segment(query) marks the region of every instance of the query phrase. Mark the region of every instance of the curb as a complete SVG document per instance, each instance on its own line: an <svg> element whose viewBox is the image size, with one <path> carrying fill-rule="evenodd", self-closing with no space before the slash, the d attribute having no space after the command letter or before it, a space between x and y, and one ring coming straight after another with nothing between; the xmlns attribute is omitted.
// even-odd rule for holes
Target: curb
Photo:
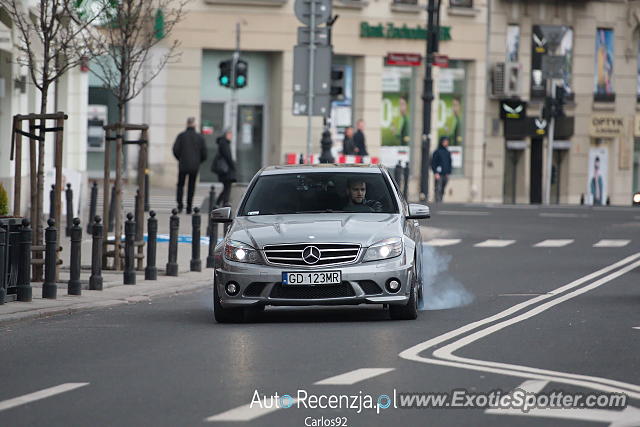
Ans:
<svg viewBox="0 0 640 427"><path fill-rule="evenodd" d="M205 281L200 281L187 285L172 286L164 289L157 289L139 294L120 297L115 296L111 299L89 302L82 302L75 304L59 307L41 308L17 313L13 313L0 316L0 325L4 325L19 322L25 320L40 319L59 315L70 314L86 311L142 302L147 302L157 297L177 295L191 292L213 286L210 279Z"/></svg>

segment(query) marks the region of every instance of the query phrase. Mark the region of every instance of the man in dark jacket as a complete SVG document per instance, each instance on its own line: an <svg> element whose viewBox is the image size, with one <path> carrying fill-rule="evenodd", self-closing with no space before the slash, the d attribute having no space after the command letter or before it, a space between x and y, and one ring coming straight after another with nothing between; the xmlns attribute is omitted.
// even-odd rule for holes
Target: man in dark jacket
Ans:
<svg viewBox="0 0 640 427"><path fill-rule="evenodd" d="M354 153L353 129L351 126L347 126L344 131L343 148L343 154L346 155L353 155Z"/></svg>
<svg viewBox="0 0 640 427"><path fill-rule="evenodd" d="M179 174L177 188L177 195L178 211L181 212L183 208L183 195L185 180L187 176L189 177L187 199L187 214L191 213L196 181L199 170L200 164L206 160L207 156L207 151L205 141L202 135L198 134L195 129L195 117L190 117L187 121L187 129L178 135L173 146L173 153L175 157L179 162Z"/></svg>
<svg viewBox="0 0 640 427"><path fill-rule="evenodd" d="M218 145L218 151L215 161L214 159L213 171L218 175L219 181L223 183L223 190L220 194L216 202L217 206L228 206L232 182L236 182L236 172L235 163L233 160L231 152L231 142L232 134L230 130L226 130L224 134L215 141ZM218 162L226 164L226 171L220 170L216 170Z"/></svg>
<svg viewBox="0 0 640 427"><path fill-rule="evenodd" d="M353 138L354 142L354 154L358 156L366 156L368 155L366 147L366 142L364 132L365 124L363 119L359 119L356 124L357 130Z"/></svg>
<svg viewBox="0 0 640 427"><path fill-rule="evenodd" d="M442 202L445 189L447 184L449 175L451 174L452 168L451 155L448 149L449 141L449 137L445 136L442 136L439 141L439 146L432 156L431 166L434 173L435 181L435 192L436 202Z"/></svg>

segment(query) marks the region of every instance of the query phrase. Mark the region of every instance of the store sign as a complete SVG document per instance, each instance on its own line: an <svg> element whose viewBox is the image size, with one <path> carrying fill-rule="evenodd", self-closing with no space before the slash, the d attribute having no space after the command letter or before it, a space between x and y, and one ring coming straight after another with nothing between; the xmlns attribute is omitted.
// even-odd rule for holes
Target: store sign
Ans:
<svg viewBox="0 0 640 427"><path fill-rule="evenodd" d="M519 100L501 100L500 103L500 110L499 114L501 119L522 119L526 117L527 103L523 101Z"/></svg>
<svg viewBox="0 0 640 427"><path fill-rule="evenodd" d="M407 66L420 66L422 58L420 54L410 53L389 53L386 57L386 65Z"/></svg>
<svg viewBox="0 0 640 427"><path fill-rule="evenodd" d="M592 115L590 121L589 136L597 138L611 138L621 136L624 132L625 121L623 116L605 115Z"/></svg>
<svg viewBox="0 0 640 427"><path fill-rule="evenodd" d="M360 38L376 38L399 39L426 40L427 36L427 29L419 25L413 28L408 27L406 24L399 27L397 27L392 23L372 25L366 22L361 22L360 27ZM451 41L451 26L440 26L439 39L441 41Z"/></svg>
<svg viewBox="0 0 640 427"><path fill-rule="evenodd" d="M542 118L533 118L533 122L534 126L533 130L535 135L538 136L542 136L546 135L547 126L548 124L547 120L546 120Z"/></svg>

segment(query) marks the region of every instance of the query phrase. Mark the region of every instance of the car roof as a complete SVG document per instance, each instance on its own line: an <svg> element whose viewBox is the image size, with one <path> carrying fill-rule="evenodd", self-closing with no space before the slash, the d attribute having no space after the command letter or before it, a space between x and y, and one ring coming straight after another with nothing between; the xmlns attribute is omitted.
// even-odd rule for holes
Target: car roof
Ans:
<svg viewBox="0 0 640 427"><path fill-rule="evenodd" d="M327 163L323 164L302 164L266 166L260 173L260 175L272 175L298 173L324 173L328 172L345 173L349 172L354 173L381 173L381 166L374 164L344 164Z"/></svg>

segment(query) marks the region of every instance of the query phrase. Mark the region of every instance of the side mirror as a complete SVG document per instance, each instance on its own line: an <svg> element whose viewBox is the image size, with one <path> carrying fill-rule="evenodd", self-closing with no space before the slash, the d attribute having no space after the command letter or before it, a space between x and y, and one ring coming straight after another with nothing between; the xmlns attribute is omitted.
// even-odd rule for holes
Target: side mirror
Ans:
<svg viewBox="0 0 640 427"><path fill-rule="evenodd" d="M215 223L229 223L233 221L231 217L231 207L222 207L224 208L219 208L212 211L210 215L211 220Z"/></svg>
<svg viewBox="0 0 640 427"><path fill-rule="evenodd" d="M430 208L427 206L419 204L409 204L408 209L409 207L409 215L405 218L410 219L426 219L430 218Z"/></svg>

